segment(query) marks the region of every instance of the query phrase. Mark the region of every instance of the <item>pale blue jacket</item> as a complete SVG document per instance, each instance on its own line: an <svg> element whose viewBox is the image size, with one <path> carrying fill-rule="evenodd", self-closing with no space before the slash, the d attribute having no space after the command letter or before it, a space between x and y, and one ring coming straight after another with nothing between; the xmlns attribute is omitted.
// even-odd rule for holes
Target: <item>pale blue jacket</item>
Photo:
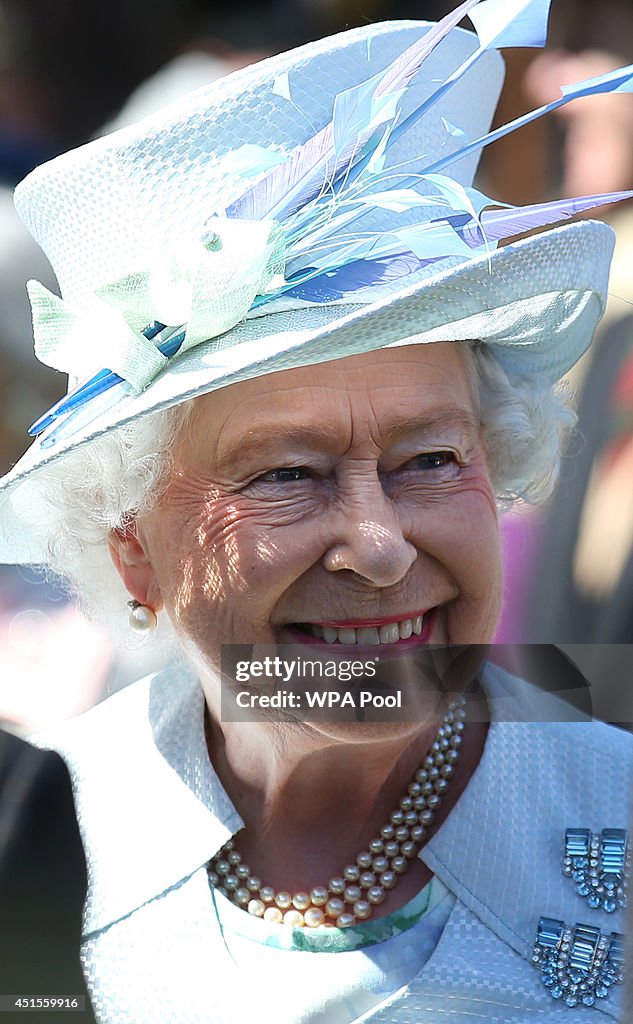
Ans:
<svg viewBox="0 0 633 1024"><path fill-rule="evenodd" d="M85 917L84 966L99 1020L113 1024L239 1024L277 1020L272 1003L229 960L212 903L204 865L243 824L211 768L205 744L202 688L186 669L172 668L129 687L62 728L53 742L70 766L90 873ZM568 705L489 665L483 679L493 717L481 763L453 811L419 856L456 896L455 905L435 952L411 984L362 1019L379 1024L528 1024L589 1024L617 1020L623 985L614 987L608 999L572 1009L552 999L530 958L540 916L596 925L607 931L624 931L623 912L592 911L561 872L562 839L567 827L625 827L628 814L632 755L631 735L589 720L559 722L570 717Z"/></svg>

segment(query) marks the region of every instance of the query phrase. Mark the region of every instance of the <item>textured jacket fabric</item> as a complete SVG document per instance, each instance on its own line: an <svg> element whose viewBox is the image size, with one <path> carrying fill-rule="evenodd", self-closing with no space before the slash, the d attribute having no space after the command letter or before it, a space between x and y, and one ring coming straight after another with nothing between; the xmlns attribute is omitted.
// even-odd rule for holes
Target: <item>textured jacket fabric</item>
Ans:
<svg viewBox="0 0 633 1024"><path fill-rule="evenodd" d="M83 945L85 968L98 1020L111 1024L230 1024L276 1020L274 992L267 992L266 977L242 977L227 953L207 881L205 863L243 824L209 764L204 735L204 698L198 682L186 669L172 668L133 685L64 727L54 740L70 766L89 870ZM457 898L435 951L413 982L361 1019L377 1024L484 1024L524 1024L528 1022L589 1024L617 1020L622 985L591 1007L570 1007L552 999L530 959L539 916L599 926L607 932L624 930L623 914L591 910L560 871L565 829L626 826L633 741L627 733L586 719L558 700L490 665L482 675L492 717L483 757L461 798L420 856Z"/></svg>

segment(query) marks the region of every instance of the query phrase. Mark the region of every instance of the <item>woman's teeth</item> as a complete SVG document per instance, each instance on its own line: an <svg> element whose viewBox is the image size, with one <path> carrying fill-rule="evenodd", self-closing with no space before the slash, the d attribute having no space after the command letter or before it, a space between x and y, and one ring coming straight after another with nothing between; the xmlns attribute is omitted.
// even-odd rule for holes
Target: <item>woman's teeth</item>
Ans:
<svg viewBox="0 0 633 1024"><path fill-rule="evenodd" d="M339 643L344 644L375 645L396 643L401 639L409 639L413 634L421 635L423 626L423 616L418 616L413 618L378 626L358 627L343 627L321 626L314 624L306 624L306 628L315 636L324 640L327 644Z"/></svg>

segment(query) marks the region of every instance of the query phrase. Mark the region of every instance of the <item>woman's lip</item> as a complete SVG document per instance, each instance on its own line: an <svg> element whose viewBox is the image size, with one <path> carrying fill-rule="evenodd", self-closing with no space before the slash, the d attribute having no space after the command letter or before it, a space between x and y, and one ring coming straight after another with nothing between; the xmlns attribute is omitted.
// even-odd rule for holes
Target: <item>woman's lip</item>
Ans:
<svg viewBox="0 0 633 1024"><path fill-rule="evenodd" d="M430 609L426 609L380 618L343 620L318 620L306 621L305 625L336 628L352 628L377 627L420 617L423 617Z"/></svg>
<svg viewBox="0 0 633 1024"><path fill-rule="evenodd" d="M328 643L323 639L306 633L289 624L281 628L289 635L291 642L299 643L304 645L322 647L332 652L357 650L361 648L376 653L379 649L382 654L390 651L393 655L398 650L405 649L422 644L428 644L435 625L437 606L429 610L426 615L421 634L414 634L406 639L401 639L394 643L376 645ZM401 621L398 619L392 619L389 621Z"/></svg>

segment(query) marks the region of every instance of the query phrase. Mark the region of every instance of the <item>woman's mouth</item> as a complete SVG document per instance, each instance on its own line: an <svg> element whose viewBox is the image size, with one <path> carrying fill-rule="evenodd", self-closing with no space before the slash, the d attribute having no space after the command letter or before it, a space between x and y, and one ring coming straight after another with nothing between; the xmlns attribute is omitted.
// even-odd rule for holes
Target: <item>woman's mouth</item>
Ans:
<svg viewBox="0 0 633 1024"><path fill-rule="evenodd" d="M391 617L380 620L351 620L347 622L323 622L297 623L287 627L292 633L294 639L304 643L321 643L327 645L348 645L371 646L412 644L428 642L430 635L435 609L423 611L397 618Z"/></svg>

